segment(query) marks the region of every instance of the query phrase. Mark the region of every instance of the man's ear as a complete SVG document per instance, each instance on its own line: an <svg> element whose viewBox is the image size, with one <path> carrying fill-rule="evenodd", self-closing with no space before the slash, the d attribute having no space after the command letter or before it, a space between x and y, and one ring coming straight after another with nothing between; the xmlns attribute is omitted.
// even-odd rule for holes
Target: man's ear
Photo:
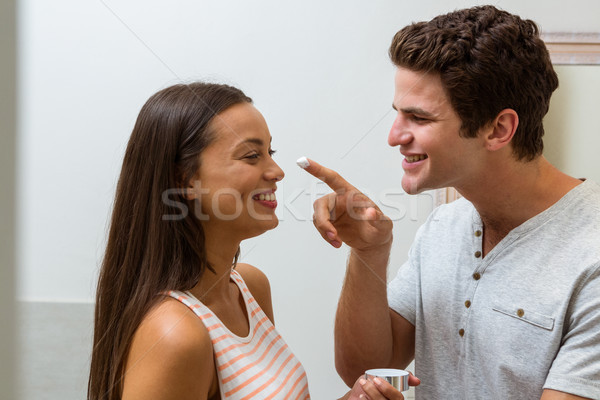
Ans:
<svg viewBox="0 0 600 400"><path fill-rule="evenodd" d="M486 141L486 148L491 151L495 151L504 147L510 143L518 126L519 120L518 114L512 109L507 108L501 111L497 116L491 125L491 131L487 134Z"/></svg>

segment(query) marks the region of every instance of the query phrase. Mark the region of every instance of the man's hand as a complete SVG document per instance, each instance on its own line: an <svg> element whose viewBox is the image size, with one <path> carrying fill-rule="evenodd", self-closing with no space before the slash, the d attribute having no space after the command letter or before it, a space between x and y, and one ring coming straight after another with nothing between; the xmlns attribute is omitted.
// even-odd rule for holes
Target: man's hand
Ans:
<svg viewBox="0 0 600 400"><path fill-rule="evenodd" d="M349 183L336 172L320 165L311 159L307 161L311 164L303 169L328 185L334 192L318 199L314 204L314 210L313 223L323 238L333 246L339 248L343 242L357 251L366 251L375 250L383 246L388 247L392 240L392 221L384 215L375 203Z"/></svg>

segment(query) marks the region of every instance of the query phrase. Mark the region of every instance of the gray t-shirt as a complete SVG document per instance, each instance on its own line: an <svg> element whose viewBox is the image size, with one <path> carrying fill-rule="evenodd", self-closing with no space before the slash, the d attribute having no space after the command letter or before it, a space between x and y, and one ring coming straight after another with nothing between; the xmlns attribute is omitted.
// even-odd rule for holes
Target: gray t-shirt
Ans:
<svg viewBox="0 0 600 400"><path fill-rule="evenodd" d="M437 208L418 232L406 262L388 287L388 299L391 308L416 326L415 373L423 382L416 390L417 399L522 399L526 400L539 399L544 388L552 389L600 400L600 186L588 180L577 186L551 207L514 229L483 258L481 257L483 224L473 205L464 198Z"/></svg>

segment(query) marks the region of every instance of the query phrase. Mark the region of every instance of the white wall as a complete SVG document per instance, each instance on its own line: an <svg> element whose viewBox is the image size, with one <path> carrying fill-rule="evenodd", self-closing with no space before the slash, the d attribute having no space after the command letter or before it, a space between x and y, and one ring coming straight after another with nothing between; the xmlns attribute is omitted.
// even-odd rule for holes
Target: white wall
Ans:
<svg viewBox="0 0 600 400"><path fill-rule="evenodd" d="M403 260L416 229L431 209L432 197L409 198L400 191L400 156L384 142L393 117L391 110L393 69L387 57L387 48L394 33L408 22L432 18L436 14L475 4L475 2L407 1L282 2L278 1L130 1L24 0L19 5L20 97L18 253L19 271L18 298L28 302L91 302L97 271L102 254L110 208L124 148L140 107L152 93L170 84L197 79L208 79L237 85L253 98L270 125L277 160L287 175L280 187L280 227L243 245L242 261L261 267L271 280L277 326L306 367L314 399L339 397L345 387L333 370L333 316L343 276L347 249L336 250L323 243L311 224L312 199L327 190L296 167L294 160L304 154L340 171L357 186L392 205L384 208L396 221L392 274ZM594 0L565 3L557 0L516 1L497 1L496 5L539 22L543 30L599 30L600 3ZM89 321L84 321L82 330L85 334Z"/></svg>
<svg viewBox="0 0 600 400"><path fill-rule="evenodd" d="M580 178L588 178L600 183L600 161L597 154L600 147L600 126L595 121L595 117L600 109L600 66L580 65L566 65L555 67L559 77L559 87L552 97L549 113L544 121L545 127L545 147L544 154L548 160L560 169L573 176Z"/></svg>

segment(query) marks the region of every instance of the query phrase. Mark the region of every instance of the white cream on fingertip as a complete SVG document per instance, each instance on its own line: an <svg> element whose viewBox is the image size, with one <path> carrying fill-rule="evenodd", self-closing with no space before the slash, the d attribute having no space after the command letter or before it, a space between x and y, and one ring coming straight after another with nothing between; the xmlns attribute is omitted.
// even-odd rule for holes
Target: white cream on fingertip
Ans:
<svg viewBox="0 0 600 400"><path fill-rule="evenodd" d="M303 156L304 157L300 157L296 162L298 166L304 169L305 169L310 166L310 164L307 158Z"/></svg>

